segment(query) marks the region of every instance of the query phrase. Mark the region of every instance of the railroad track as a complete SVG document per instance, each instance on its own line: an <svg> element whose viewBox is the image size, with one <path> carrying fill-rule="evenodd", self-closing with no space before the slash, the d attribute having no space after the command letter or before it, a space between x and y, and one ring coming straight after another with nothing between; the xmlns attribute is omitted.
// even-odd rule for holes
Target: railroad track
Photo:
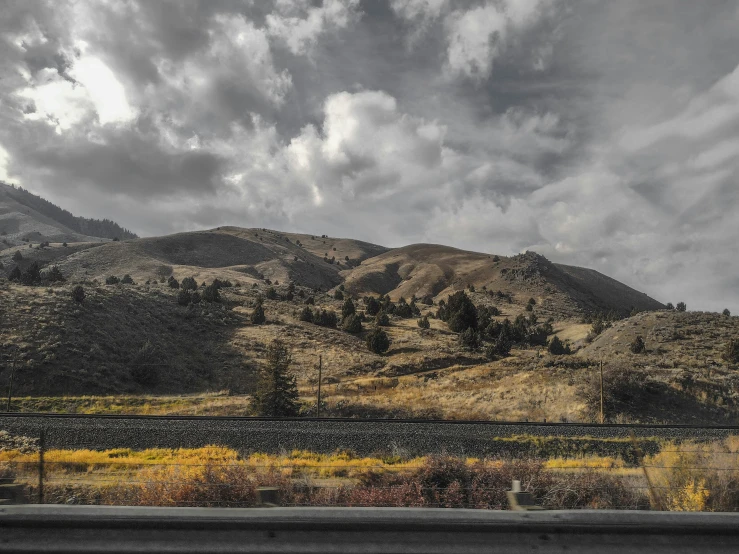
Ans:
<svg viewBox="0 0 739 554"><path fill-rule="evenodd" d="M647 425L519 422L463 421L313 418L267 418L199 416L91 415L36 413L0 413L0 429L15 435L38 437L43 431L47 448L94 449L122 448L161 448L197 447L215 444L232 447L244 451L276 452L302 449L320 452L332 452L338 449L350 449L361 455L398 450L408 454L446 453L458 455L477 456L500 453L501 441L496 439L526 435L530 436L605 439L623 439L632 437L684 440L688 439L707 440L739 435L739 426Z"/></svg>

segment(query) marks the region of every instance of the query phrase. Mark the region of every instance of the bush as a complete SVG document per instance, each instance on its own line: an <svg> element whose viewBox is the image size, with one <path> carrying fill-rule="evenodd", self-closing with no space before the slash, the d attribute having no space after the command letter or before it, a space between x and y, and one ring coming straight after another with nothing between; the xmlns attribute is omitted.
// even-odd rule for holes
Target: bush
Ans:
<svg viewBox="0 0 739 554"><path fill-rule="evenodd" d="M428 329L430 328L430 324L427 316L424 316L416 321L419 328L424 329Z"/></svg>
<svg viewBox="0 0 739 554"><path fill-rule="evenodd" d="M556 355L572 354L569 345L565 344L555 335L549 342L548 349L549 353Z"/></svg>
<svg viewBox="0 0 739 554"><path fill-rule="evenodd" d="M354 304L351 298L346 298L346 299L342 307L342 319L345 319L351 315L353 315L357 312Z"/></svg>
<svg viewBox="0 0 739 554"><path fill-rule="evenodd" d="M474 350L480 347L479 333L474 329L470 327L465 330L459 334L458 339L459 343L464 347Z"/></svg>
<svg viewBox="0 0 739 554"><path fill-rule="evenodd" d="M168 280L168 286L171 288L175 289L179 289L180 288L180 284L179 283L174 277L170 276Z"/></svg>
<svg viewBox="0 0 739 554"><path fill-rule="evenodd" d="M52 266L46 273L45 277L47 281L52 282L64 282L65 279L59 267L57 266Z"/></svg>
<svg viewBox="0 0 739 554"><path fill-rule="evenodd" d="M334 299L337 300L343 300L344 298L344 296L341 290L337 289L334 293Z"/></svg>
<svg viewBox="0 0 739 554"><path fill-rule="evenodd" d="M186 306L190 304L192 300L190 291L182 289L178 292L177 300L178 304L182 306Z"/></svg>
<svg viewBox="0 0 739 554"><path fill-rule="evenodd" d="M15 281L19 282L21 278L22 274L19 266L15 266L11 271L8 276L9 281Z"/></svg>
<svg viewBox="0 0 739 554"><path fill-rule="evenodd" d="M108 285L114 285L119 283L120 281L118 277L114 276L111 276L107 277L105 282L107 286Z"/></svg>
<svg viewBox="0 0 739 554"><path fill-rule="evenodd" d="M135 284L132 278L129 274L127 274L121 279L121 283L124 284Z"/></svg>
<svg viewBox="0 0 739 554"><path fill-rule="evenodd" d="M739 363L739 340L735 339L731 339L726 345L722 354L722 358L726 361L730 363Z"/></svg>
<svg viewBox="0 0 739 554"><path fill-rule="evenodd" d="M342 326L343 330L349 333L357 334L363 331L362 326L360 318L355 314L350 314L343 319Z"/></svg>
<svg viewBox="0 0 739 554"><path fill-rule="evenodd" d="M266 318L264 310L261 302L258 302L254 310L250 316L251 323L256 325L260 325L266 322Z"/></svg>
<svg viewBox="0 0 739 554"><path fill-rule="evenodd" d="M200 303L201 299L201 295L196 291L192 291L194 292L191 292L191 302L192 304L196 304Z"/></svg>
<svg viewBox="0 0 739 554"><path fill-rule="evenodd" d="M377 314L376 319L376 325L381 326L389 326L390 322L389 317L386 312L382 311Z"/></svg>
<svg viewBox="0 0 739 554"><path fill-rule="evenodd" d="M22 260L23 260L23 256L21 252L18 250L13 254L12 259L14 262L18 262Z"/></svg>
<svg viewBox="0 0 739 554"><path fill-rule="evenodd" d="M198 286L196 280L192 277L184 277L181 282L180 285L182 289L187 291L189 290L193 291L197 290Z"/></svg>
<svg viewBox="0 0 739 554"><path fill-rule="evenodd" d="M444 310L440 309L440 318L448 323L450 330L460 333L469 328L477 329L477 310L463 290L448 297Z"/></svg>
<svg viewBox="0 0 739 554"><path fill-rule="evenodd" d="M267 352L267 364L260 373L256 391L254 395L254 408L259 416L268 417L296 417L299 413L299 396L295 377L288 371L291 363L291 355L287 347L280 340L274 340L269 346Z"/></svg>
<svg viewBox="0 0 739 554"><path fill-rule="evenodd" d="M727 316L725 317L730 317L731 314L729 309L728 308L723 310L722 315Z"/></svg>
<svg viewBox="0 0 739 554"><path fill-rule="evenodd" d="M413 311L409 304L401 297L398 302L395 306L394 314L402 318L407 319L413 317Z"/></svg>
<svg viewBox="0 0 739 554"><path fill-rule="evenodd" d="M62 246L65 248L69 247L68 246L68 243L67 242L63 242Z"/></svg>
<svg viewBox="0 0 739 554"><path fill-rule="evenodd" d="M367 337L366 342L368 349L373 353L381 355L388 351L390 345L390 341L386 332L379 328L375 328Z"/></svg>
<svg viewBox="0 0 739 554"><path fill-rule="evenodd" d="M71 294L72 299L76 302L81 303L85 300L85 293L83 288L81 285L77 285L72 289Z"/></svg>
<svg viewBox="0 0 739 554"><path fill-rule="evenodd" d="M314 323L318 325L332 328L336 328L338 320L335 312L328 310L322 309L319 313L317 310L314 314Z"/></svg>
<svg viewBox="0 0 739 554"><path fill-rule="evenodd" d="M679 312L685 312L686 310L686 304L683 302L679 302L676 306L676 310Z"/></svg>
<svg viewBox="0 0 739 554"><path fill-rule="evenodd" d="M380 311L381 307L380 303L373 297L369 297L366 306L365 310L368 315L373 316L377 315Z"/></svg>
<svg viewBox="0 0 739 554"><path fill-rule="evenodd" d="M266 292L265 295L267 299L272 300L276 300L277 298L277 293L274 287L269 287Z"/></svg>
<svg viewBox="0 0 739 554"><path fill-rule="evenodd" d="M299 317L300 321L302 321L312 323L313 321L313 313L310 307L309 306L305 306L300 313Z"/></svg>
<svg viewBox="0 0 739 554"><path fill-rule="evenodd" d="M488 359L493 360L509 356L511 347L511 344L505 335L502 335L488 345L485 350L485 355Z"/></svg>
<svg viewBox="0 0 739 554"><path fill-rule="evenodd" d="M640 335L637 335L630 345L630 349L632 353L637 354L644 352L645 348L645 343L643 339Z"/></svg>
<svg viewBox="0 0 739 554"><path fill-rule="evenodd" d="M433 296L429 294L422 296L421 303L428 306L432 306L434 304L433 297Z"/></svg>
<svg viewBox="0 0 739 554"><path fill-rule="evenodd" d="M214 284L209 285L203 290L202 299L207 302L219 302L221 298L220 299L220 295L219 288Z"/></svg>
<svg viewBox="0 0 739 554"><path fill-rule="evenodd" d="M36 285L40 284L42 279L40 269L38 262L34 261L22 274L20 280L22 284L30 286Z"/></svg>

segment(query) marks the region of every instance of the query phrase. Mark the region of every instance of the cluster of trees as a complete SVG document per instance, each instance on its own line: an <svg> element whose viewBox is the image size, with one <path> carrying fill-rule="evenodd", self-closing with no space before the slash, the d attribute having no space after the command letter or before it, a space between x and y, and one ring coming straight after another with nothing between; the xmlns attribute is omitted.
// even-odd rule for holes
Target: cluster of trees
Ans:
<svg viewBox="0 0 739 554"><path fill-rule="evenodd" d="M23 285L30 286L35 286L47 284L64 282L65 279L59 267L54 265L42 273L38 262L34 261L25 270L21 271L20 266L16 265L10 273L8 277L9 281L17 282Z"/></svg>
<svg viewBox="0 0 739 554"><path fill-rule="evenodd" d="M126 274L120 279L116 276L108 276L105 281L106 285L126 284L131 285L136 284L130 275Z"/></svg>
<svg viewBox="0 0 739 554"><path fill-rule="evenodd" d="M670 302L666 303L666 308L670 310L675 310L679 312L685 312L687 308L685 303L683 302L678 302L676 306L674 305Z"/></svg>
<svg viewBox="0 0 739 554"><path fill-rule="evenodd" d="M388 315L393 315L405 319L409 319L415 317L420 317L421 313L416 304L416 298L412 297L409 304L404 297L400 297L398 301L394 303L389 296L381 295L377 298L368 296L363 299L365 306L365 312L370 316L376 316L381 313ZM432 302L431 296L427 299Z"/></svg>
<svg viewBox="0 0 739 554"><path fill-rule="evenodd" d="M447 302L441 301L436 315L439 319L446 322L450 330L459 333L459 341L465 347L476 349L486 344L486 355L491 359L507 356L512 345L533 346L549 346L550 353L565 354L570 352L568 345L564 344L555 336L549 344L546 339L553 331L551 320L541 324L532 309L528 316L521 314L512 322L507 318L501 322L492 318L501 314L497 308L484 306L476 307L464 291L460 291L448 297ZM536 303L530 301L528 305L532 306Z"/></svg>

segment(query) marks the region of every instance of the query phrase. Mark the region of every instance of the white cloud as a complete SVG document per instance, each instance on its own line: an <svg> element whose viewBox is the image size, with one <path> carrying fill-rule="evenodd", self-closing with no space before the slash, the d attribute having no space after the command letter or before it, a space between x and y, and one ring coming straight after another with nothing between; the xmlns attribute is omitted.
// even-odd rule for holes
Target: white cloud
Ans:
<svg viewBox="0 0 739 554"><path fill-rule="evenodd" d="M325 0L319 7L309 7L306 2L278 2L276 11L267 15L266 21L269 34L284 41L292 52L297 55L309 53L321 34L345 27L359 18L358 8L359 0Z"/></svg>
<svg viewBox="0 0 739 554"><path fill-rule="evenodd" d="M73 78L85 88L87 94L97 113L100 124L128 122L136 116L136 111L129 105L124 88L111 69L99 59L93 56L85 56L75 62L69 73Z"/></svg>

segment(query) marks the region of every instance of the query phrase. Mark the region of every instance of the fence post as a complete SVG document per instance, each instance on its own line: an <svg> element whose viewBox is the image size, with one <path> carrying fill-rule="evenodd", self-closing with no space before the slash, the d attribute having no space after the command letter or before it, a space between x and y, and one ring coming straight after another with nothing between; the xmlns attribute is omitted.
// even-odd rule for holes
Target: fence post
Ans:
<svg viewBox="0 0 739 554"><path fill-rule="evenodd" d="M40 433L39 442L39 454L38 477L38 503L43 505L44 501L44 463L45 441L45 430L41 429Z"/></svg>

